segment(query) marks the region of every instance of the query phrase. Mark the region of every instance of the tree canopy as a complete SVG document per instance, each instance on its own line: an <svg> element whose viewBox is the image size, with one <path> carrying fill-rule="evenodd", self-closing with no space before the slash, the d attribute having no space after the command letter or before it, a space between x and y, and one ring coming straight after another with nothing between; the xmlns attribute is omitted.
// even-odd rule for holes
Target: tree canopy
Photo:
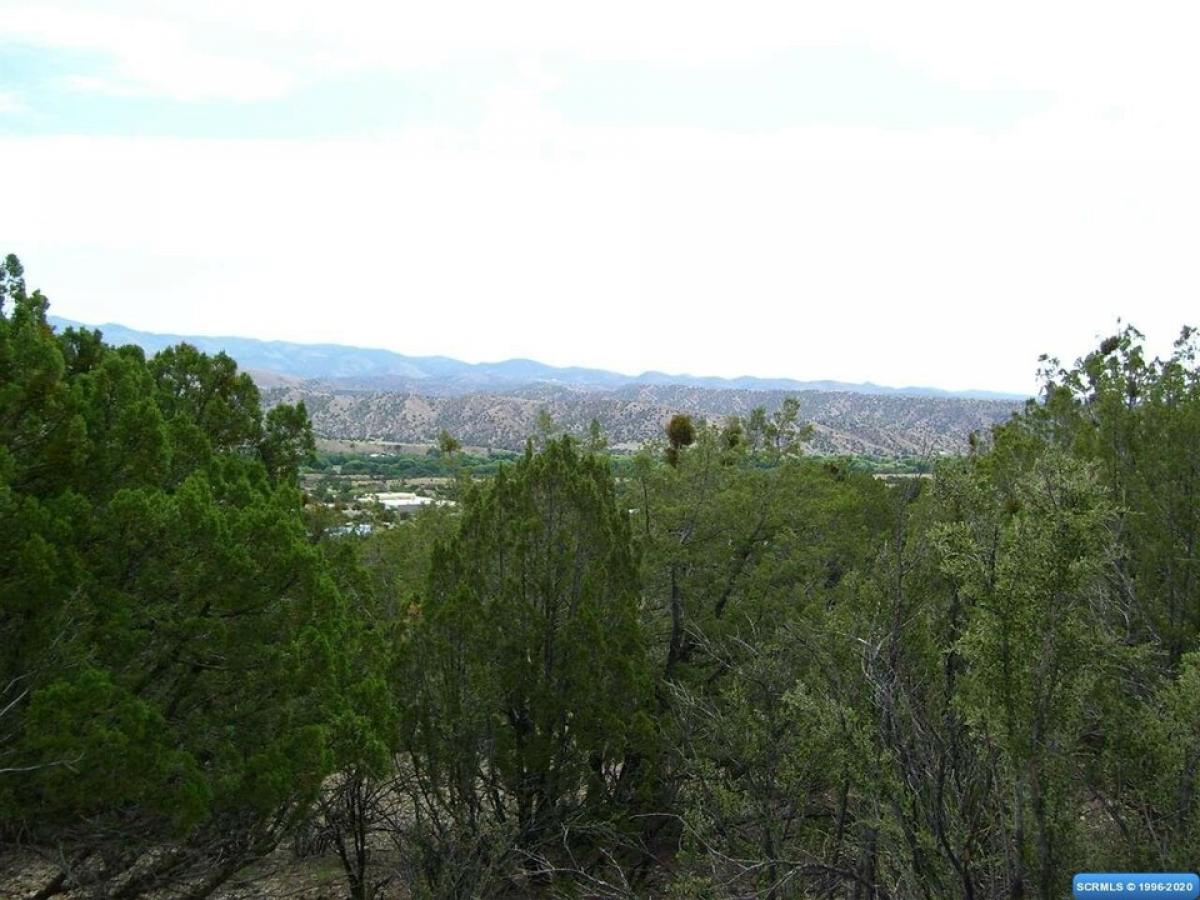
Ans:
<svg viewBox="0 0 1200 900"><path fill-rule="evenodd" d="M354 900L525 896L929 898L1062 897L1078 870L1187 871L1200 853L1200 400L1196 333L1185 328L1169 359L1149 359L1129 326L1069 367L1044 359L1042 396L953 458L920 461L887 483L853 461L811 458L798 402L717 423L675 415L656 441L616 465L598 420L582 437L566 434L544 414L523 455L477 467L448 433L437 444L458 505L429 505L407 520L365 529L299 489L316 441L303 405L264 407L256 386L231 358L178 344L148 359L137 347L110 347L96 330L49 327L46 302L11 255L0 269L0 871L15 870L37 896L209 896L256 863L329 855Z"/></svg>

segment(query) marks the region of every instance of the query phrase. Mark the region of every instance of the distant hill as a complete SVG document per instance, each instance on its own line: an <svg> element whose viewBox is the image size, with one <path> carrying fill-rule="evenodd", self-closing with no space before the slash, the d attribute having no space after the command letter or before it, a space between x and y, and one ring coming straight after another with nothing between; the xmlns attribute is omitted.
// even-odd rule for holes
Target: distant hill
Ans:
<svg viewBox="0 0 1200 900"><path fill-rule="evenodd" d="M408 356L391 351L330 344L306 344L235 337L216 337L150 333L110 323L81 327L100 328L109 344L136 344L151 353L185 341L208 353L226 352L264 384L276 385L294 379L325 381L330 389L415 393L434 396L458 396L480 393L510 393L532 385L547 384L586 390L610 390L633 385L678 386L713 389L798 392L813 391L920 397L956 397L980 400L1023 400L1019 395L977 390L955 392L929 387L889 387L868 382L810 381L753 377L727 378L647 371L635 377L605 370L576 367L557 367L525 359L473 364L441 356L422 357ZM82 326L72 320L49 316L55 327Z"/></svg>
<svg viewBox="0 0 1200 900"><path fill-rule="evenodd" d="M969 435L1008 418L1022 406L1017 402L822 391L751 391L671 385L627 385L611 390L582 390L543 384L501 394L434 395L391 391L373 392L332 388L318 381L264 390L266 403L305 401L318 435L331 438L418 444L434 444L443 428L470 446L519 449L535 430L538 412L545 409L561 429L582 435L595 417L614 446L631 447L662 436L665 423L675 413L684 412L716 422L733 415L745 416L759 404L773 412L787 395L800 398L802 419L815 425L811 448L819 452L887 457L965 452Z"/></svg>
<svg viewBox="0 0 1200 900"><path fill-rule="evenodd" d="M206 352L225 351L256 379L267 403L305 401L317 433L325 438L433 444L443 428L471 446L519 449L535 430L538 412L545 409L562 429L583 434L593 418L599 421L613 445L632 447L661 436L665 422L678 411L716 422L730 415L746 416L757 405L773 411L787 395L800 398L802 419L815 425L811 447L820 452L891 456L963 452L970 434L1010 417L1024 398L981 391L958 394L931 388L897 388L830 381L808 382L747 377L730 379L647 372L635 377L598 369L554 367L526 359L473 365L445 357L411 357L385 350L220 337L153 334L111 324L99 326L109 344L137 344L150 353L186 341ZM51 316L56 328L79 324Z"/></svg>

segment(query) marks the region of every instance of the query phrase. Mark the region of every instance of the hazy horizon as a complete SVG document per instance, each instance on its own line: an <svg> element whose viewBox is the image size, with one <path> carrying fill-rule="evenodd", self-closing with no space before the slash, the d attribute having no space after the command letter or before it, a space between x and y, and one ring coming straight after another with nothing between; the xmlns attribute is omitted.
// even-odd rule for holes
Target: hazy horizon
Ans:
<svg viewBox="0 0 1200 900"><path fill-rule="evenodd" d="M492 365L510 362L532 362L564 369L586 369L620 375L631 379L647 375L661 375L669 377L723 379L733 381L748 379L767 381L791 381L816 384L826 382L856 386L869 386L899 390L911 388L940 390L950 394L964 394L971 393L992 394L1009 399L1035 396L1033 392L1007 391L974 385L948 386L940 384L888 384L868 377L854 382L822 378L800 379L788 374L764 373L749 371L730 376L717 375L704 371L669 371L650 366L634 371L570 364L552 364L535 357L519 357L464 359L446 354L411 354L400 348L380 343L364 345L356 345L324 341L289 341L276 338L226 333L163 331L151 331L121 322L84 322L57 313L52 301L49 319L104 331L105 328L115 327L142 334L161 337L200 338L213 341L228 340L248 340L311 347L336 347L340 349L390 353L412 359L450 359L471 365ZM105 333L105 341L111 340Z"/></svg>

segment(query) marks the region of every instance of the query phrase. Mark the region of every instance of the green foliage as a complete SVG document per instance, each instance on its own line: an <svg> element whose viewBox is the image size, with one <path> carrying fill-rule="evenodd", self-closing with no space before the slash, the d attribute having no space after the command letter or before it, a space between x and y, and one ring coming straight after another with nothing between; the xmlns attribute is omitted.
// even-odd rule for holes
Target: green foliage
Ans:
<svg viewBox="0 0 1200 900"><path fill-rule="evenodd" d="M458 452L461 448L461 443L447 431L444 430L439 434L438 447L439 452L444 456L450 456Z"/></svg>
<svg viewBox="0 0 1200 900"><path fill-rule="evenodd" d="M262 437L258 449L269 479L274 483L294 484L301 466L315 457L315 442L311 425L304 404L300 403L294 406L283 404L271 408L264 417Z"/></svg>
<svg viewBox="0 0 1200 900"><path fill-rule="evenodd" d="M1082 758L1084 733L1092 726L1091 699L1104 678L1114 674L1120 651L1107 623L1104 576L1114 554L1110 526L1114 514L1089 468L1057 451L1047 451L1023 471L1015 472L1000 490L985 470L975 476L983 481L961 497L969 503L955 522L939 526L933 535L943 571L964 609L965 624L954 648L964 665L955 700L968 728L985 746L994 745L1002 763L999 773L1014 800L1008 814L1019 858L1009 876L1017 882L1032 881L1043 896L1057 892L1062 872L1085 867L1075 787L1083 780L1077 761Z"/></svg>
<svg viewBox="0 0 1200 900"><path fill-rule="evenodd" d="M617 507L611 475L601 458L581 454L570 438L562 437L466 495L461 519L451 540L434 549L428 588L406 652L409 683L408 737L413 769L430 778L425 797L437 786L447 795L430 814L450 817L474 853L495 853L498 832L507 832L511 850L534 853L560 842L581 817L607 819L631 799L649 747L651 683L640 624L637 571L627 515Z"/></svg>
<svg viewBox="0 0 1200 900"><path fill-rule="evenodd" d="M1200 682L1200 655L1192 653L1184 655L1177 675L1162 684L1153 702L1137 709L1132 725L1128 756L1116 762L1126 770L1110 772L1115 784L1127 786L1131 795L1120 798L1123 815L1118 824L1137 834L1126 850L1129 865L1171 867L1191 864L1200 850ZM1153 811L1151 817L1137 816L1137 812Z"/></svg>
<svg viewBox="0 0 1200 900"><path fill-rule="evenodd" d="M843 684L829 684L826 673L849 670L853 658L837 659L830 609L847 590L846 574L869 562L886 516L886 487L866 474L849 471L836 476L820 463L753 451L749 441L729 440L737 430L728 422L719 429L701 425L692 448L673 466L656 464L647 453L626 486L628 503L637 509L647 632L661 636L653 652L661 680L663 742L673 748L656 801L680 815L682 845L695 889L701 895L779 891L796 883L795 861L811 846L844 844L848 829L824 804L839 797L862 766L852 750L861 747L862 729Z"/></svg>
<svg viewBox="0 0 1200 900"><path fill-rule="evenodd" d="M25 292L17 262L9 258L3 286L6 303L0 322L0 683L5 685L0 750L0 832L47 845L65 843L89 862L69 875L78 882L127 893L197 878L218 883L247 861L270 850L311 799L334 764L335 713L345 704L336 679L336 649L347 627L340 595L320 551L307 541L294 480L296 468L313 441L303 408L277 407L264 417L253 385L226 356L208 357L183 344L147 361L137 348L108 348L96 332L69 329L57 336L45 322L46 300Z"/></svg>
<svg viewBox="0 0 1200 900"><path fill-rule="evenodd" d="M1173 663L1196 648L1200 628L1200 576L1197 549L1200 544L1200 396L1200 371L1196 367L1197 334L1185 327L1169 360L1146 360L1135 329L1128 327L1069 370L1047 360L1043 405L1031 407L1024 418L1006 430L1026 429L1041 443L1052 443L1093 464L1118 510L1122 557L1117 570L1135 630L1130 638L1161 642Z"/></svg>
<svg viewBox="0 0 1200 900"><path fill-rule="evenodd" d="M438 455L396 453L384 455L339 452L335 453L317 453L305 470L331 474L336 466L342 476L365 476L381 480L400 480L433 477L453 477L457 470L464 470L476 476L494 476L502 463L515 461L521 455L510 451L492 451L485 456L457 450L453 459Z"/></svg>
<svg viewBox="0 0 1200 900"><path fill-rule="evenodd" d="M285 839L329 838L354 900L372 899L386 882L414 896L1059 897L1075 870L1185 870L1200 852L1200 384L1195 333L1185 329L1169 360L1148 360L1128 327L1069 369L1047 359L1043 398L953 459L810 458L796 401L716 425L676 415L659 441L633 456L608 458L598 422L582 448L543 414L525 455L468 455L448 433L428 456L317 454L304 406L261 409L257 389L230 359L180 345L147 360L137 348L109 348L96 331L48 328L45 297L27 291L20 262L9 256L0 270L0 840L28 843L62 870L42 891L129 897L175 891L201 897ZM325 539L331 510L302 498L295 480L336 473L349 477L453 476L460 505L430 508L355 541Z"/></svg>

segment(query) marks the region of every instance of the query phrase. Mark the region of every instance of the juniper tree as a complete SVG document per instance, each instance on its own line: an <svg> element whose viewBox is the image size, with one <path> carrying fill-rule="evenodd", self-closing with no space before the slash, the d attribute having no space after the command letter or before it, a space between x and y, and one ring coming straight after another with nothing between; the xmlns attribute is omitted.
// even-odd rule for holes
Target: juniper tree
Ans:
<svg viewBox="0 0 1200 900"><path fill-rule="evenodd" d="M147 361L139 348L108 348L95 331L69 329L56 335L46 321L47 301L25 291L18 262L7 260L0 334L0 680L6 689L0 772L0 834L59 851L64 868L46 887L46 894L80 886L123 897L178 883L197 896L209 892L245 863L269 851L297 819L334 763L329 726L344 610L321 554L307 541L293 474L309 433L303 410L280 407L264 419L254 386L227 357L208 357L183 344Z"/></svg>
<svg viewBox="0 0 1200 900"><path fill-rule="evenodd" d="M583 453L565 436L500 471L488 485L474 487L463 500L462 519L454 538L434 551L430 580L408 650L408 744L412 768L428 781L420 796L435 807L423 811L430 821L448 822L454 843L440 845L439 867L449 867L454 846L470 848L468 856L531 858L587 845L590 830L629 806L645 769L651 688L639 618L638 578L627 513L617 507L612 477L604 460ZM482 891L478 883L462 891Z"/></svg>

